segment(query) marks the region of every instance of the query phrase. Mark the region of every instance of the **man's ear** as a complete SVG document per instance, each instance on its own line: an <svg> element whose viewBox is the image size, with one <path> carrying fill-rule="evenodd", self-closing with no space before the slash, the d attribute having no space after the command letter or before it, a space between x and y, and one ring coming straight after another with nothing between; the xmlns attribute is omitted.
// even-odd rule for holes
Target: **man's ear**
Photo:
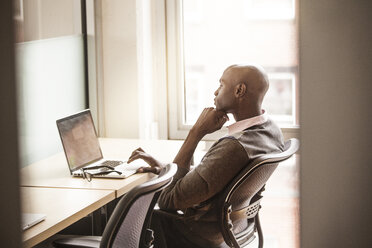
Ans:
<svg viewBox="0 0 372 248"><path fill-rule="evenodd" d="M235 88L235 96L237 97L241 97L245 95L246 91L246 85L243 83L239 83Z"/></svg>

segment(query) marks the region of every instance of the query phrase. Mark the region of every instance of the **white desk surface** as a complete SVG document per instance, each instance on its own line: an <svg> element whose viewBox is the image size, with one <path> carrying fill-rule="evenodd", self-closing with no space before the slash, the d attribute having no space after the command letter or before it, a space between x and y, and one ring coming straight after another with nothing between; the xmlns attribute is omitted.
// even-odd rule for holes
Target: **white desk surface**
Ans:
<svg viewBox="0 0 372 248"><path fill-rule="evenodd" d="M115 199L115 192L112 190L99 190L77 189L55 188L21 187L21 195L22 213L41 213L46 214L46 219L23 232L23 247L27 248L31 247L48 238L84 217L90 213L103 206L114 199Z"/></svg>
<svg viewBox="0 0 372 248"><path fill-rule="evenodd" d="M138 174L131 176L126 179L106 179L94 178L90 183L82 178L75 178L71 176L68 167L64 153L62 152L43 160L35 163L21 169L21 186L43 187L54 188L96 189L113 190L116 192L116 197L119 197L135 186L140 184L148 180L153 176L150 173ZM141 147L147 152L159 160L165 162L171 162L176 155L184 141L154 140L120 139L99 138L103 154L105 158L117 158L127 160L135 148ZM199 147L203 148L204 143L200 142Z"/></svg>

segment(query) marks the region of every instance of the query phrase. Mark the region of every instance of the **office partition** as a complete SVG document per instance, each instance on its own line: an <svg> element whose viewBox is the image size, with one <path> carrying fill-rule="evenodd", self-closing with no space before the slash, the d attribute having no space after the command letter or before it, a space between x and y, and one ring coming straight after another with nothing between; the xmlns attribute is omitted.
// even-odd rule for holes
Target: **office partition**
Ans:
<svg viewBox="0 0 372 248"><path fill-rule="evenodd" d="M88 105L88 85L86 27L86 18L85 1L65 0L56 0L51 2L46 0L30 1L16 0L14 16L16 27L15 37L17 93L19 134L20 160L21 167L25 166L62 150L61 145L55 123L57 119L85 109Z"/></svg>

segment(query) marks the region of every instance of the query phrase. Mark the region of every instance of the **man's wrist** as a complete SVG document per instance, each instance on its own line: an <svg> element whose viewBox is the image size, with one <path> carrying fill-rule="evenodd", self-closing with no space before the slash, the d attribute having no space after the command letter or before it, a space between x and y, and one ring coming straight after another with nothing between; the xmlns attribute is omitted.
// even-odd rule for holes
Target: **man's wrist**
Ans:
<svg viewBox="0 0 372 248"><path fill-rule="evenodd" d="M206 135L204 134L199 130L193 127L193 128L190 129L190 131L188 135L189 137L197 139L199 141Z"/></svg>

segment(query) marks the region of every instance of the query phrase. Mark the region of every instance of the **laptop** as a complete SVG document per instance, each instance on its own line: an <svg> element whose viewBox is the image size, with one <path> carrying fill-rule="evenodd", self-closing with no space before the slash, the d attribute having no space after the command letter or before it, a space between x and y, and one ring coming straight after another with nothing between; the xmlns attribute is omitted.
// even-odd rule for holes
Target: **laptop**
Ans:
<svg viewBox="0 0 372 248"><path fill-rule="evenodd" d="M89 109L83 111L63 118L56 121L57 126L71 175L75 177L85 177L89 174L89 177L112 178L120 178L122 179L134 174L139 167L138 162L133 164L129 165L125 161L117 159L105 159L103 156L96 132L91 113Z"/></svg>
<svg viewBox="0 0 372 248"><path fill-rule="evenodd" d="M22 230L26 230L31 227L35 225L44 220L45 220L46 216L45 214L33 213L22 213Z"/></svg>

